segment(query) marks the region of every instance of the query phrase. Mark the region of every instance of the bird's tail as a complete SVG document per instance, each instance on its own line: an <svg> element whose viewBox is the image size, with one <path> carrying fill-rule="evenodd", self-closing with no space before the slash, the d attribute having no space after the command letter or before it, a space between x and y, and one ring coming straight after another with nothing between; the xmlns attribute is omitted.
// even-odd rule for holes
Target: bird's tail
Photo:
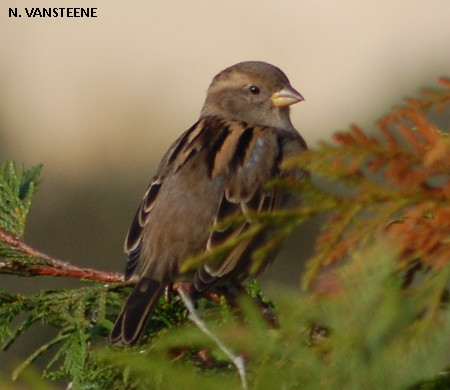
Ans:
<svg viewBox="0 0 450 390"><path fill-rule="evenodd" d="M164 284L156 280L143 277L140 279L127 299L110 335L110 341L114 344L133 345L137 343L141 336L149 317L153 311L164 289Z"/></svg>

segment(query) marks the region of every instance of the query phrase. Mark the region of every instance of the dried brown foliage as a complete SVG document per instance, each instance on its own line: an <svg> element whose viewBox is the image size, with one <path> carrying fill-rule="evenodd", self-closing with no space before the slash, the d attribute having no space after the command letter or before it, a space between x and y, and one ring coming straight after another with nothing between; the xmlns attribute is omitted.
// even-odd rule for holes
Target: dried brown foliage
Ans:
<svg viewBox="0 0 450 390"><path fill-rule="evenodd" d="M450 251L450 137L444 132L450 129L438 129L427 116L432 110L447 116L450 103L450 79L440 79L442 88L422 91L422 97L417 99L407 99L405 105L397 108L378 122L377 131L370 136L354 125L349 132L337 133L334 137L335 143L324 143L316 150L311 150L291 164L299 164L315 174L328 180L328 185L315 185L307 201L311 206L320 204L319 208L329 211L330 215L316 246L316 255L310 262L305 278L308 285L323 268L347 258L349 253L375 241L395 243L395 247L400 253L398 267L400 271L413 267L431 270L440 268L449 263Z"/></svg>

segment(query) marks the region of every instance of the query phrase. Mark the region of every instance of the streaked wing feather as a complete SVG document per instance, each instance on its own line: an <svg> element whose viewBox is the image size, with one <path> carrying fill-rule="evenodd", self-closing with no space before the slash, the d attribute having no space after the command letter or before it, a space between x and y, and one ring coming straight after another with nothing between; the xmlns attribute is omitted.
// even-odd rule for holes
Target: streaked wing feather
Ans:
<svg viewBox="0 0 450 390"><path fill-rule="evenodd" d="M179 170L194 153L199 150L198 145L195 141L199 136L204 126L204 121L199 121L180 136L172 145L162 160L158 169L157 173L152 180L143 198L134 218L125 240L124 250L128 257L125 273L125 279L129 279L139 265L142 245L142 241L145 229L148 223L151 211L161 189L167 176Z"/></svg>

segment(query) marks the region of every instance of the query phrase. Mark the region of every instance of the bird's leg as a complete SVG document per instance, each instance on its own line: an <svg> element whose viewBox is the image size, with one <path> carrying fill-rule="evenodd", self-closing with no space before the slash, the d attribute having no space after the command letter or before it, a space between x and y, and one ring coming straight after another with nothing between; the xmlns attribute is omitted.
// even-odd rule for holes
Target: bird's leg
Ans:
<svg viewBox="0 0 450 390"><path fill-rule="evenodd" d="M168 284L166 287L164 295L166 301L170 301L172 297L174 292L178 294L180 289L181 289L186 293L188 294L190 290L190 283L181 281L176 281Z"/></svg>
<svg viewBox="0 0 450 390"><path fill-rule="evenodd" d="M177 290L180 297L188 312L188 318L206 335L215 342L218 347L226 357L230 359L230 360L236 368L240 377L242 387L244 390L248 390L248 384L246 372L245 367L245 362L243 357L239 355L235 355L214 333L212 333L198 314L193 301L190 297L188 292L186 292L184 287L180 286Z"/></svg>
<svg viewBox="0 0 450 390"><path fill-rule="evenodd" d="M229 290L222 287L216 287L204 293L199 293L194 289L192 287L190 283L177 281L169 285L170 292L168 292L169 294L172 292L178 292L179 289L182 288L184 292L188 295L193 302L194 306L197 307L196 301L201 298L205 298L217 303L220 303L224 295L227 299L231 298L233 303L235 303L236 294L230 295Z"/></svg>

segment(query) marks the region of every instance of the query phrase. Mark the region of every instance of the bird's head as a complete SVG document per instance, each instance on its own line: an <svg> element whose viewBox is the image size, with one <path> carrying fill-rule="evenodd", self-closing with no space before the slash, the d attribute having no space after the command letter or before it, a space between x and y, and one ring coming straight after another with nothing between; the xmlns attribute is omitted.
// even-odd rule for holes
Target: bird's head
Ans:
<svg viewBox="0 0 450 390"><path fill-rule="evenodd" d="M264 62L254 61L248 61L239 63L224 70L215 76L208 90L207 97L201 113L201 117L212 116L218 116L230 119L243 121L251 126L258 125L282 128L292 128L289 116L289 106L305 99L291 86L287 77L279 68Z"/></svg>

